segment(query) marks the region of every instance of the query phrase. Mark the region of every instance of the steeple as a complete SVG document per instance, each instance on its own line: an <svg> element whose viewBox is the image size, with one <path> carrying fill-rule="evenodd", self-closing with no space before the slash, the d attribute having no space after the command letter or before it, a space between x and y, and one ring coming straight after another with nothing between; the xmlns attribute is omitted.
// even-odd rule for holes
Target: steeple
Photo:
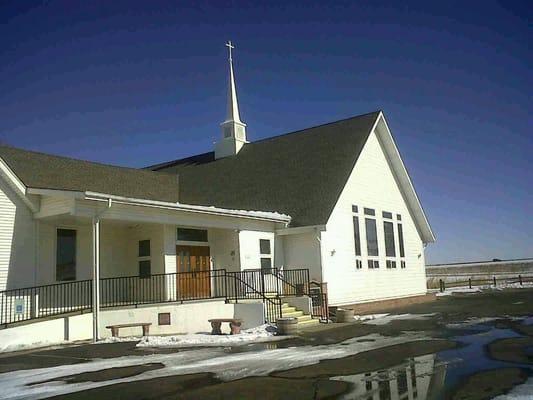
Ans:
<svg viewBox="0 0 533 400"><path fill-rule="evenodd" d="M226 120L221 124L222 132L222 139L216 143L215 150L215 158L220 158L237 154L244 144L247 143L246 136L246 125L240 119L233 67L232 51L234 47L230 40L226 45L229 51L229 79L228 86L227 109Z"/></svg>

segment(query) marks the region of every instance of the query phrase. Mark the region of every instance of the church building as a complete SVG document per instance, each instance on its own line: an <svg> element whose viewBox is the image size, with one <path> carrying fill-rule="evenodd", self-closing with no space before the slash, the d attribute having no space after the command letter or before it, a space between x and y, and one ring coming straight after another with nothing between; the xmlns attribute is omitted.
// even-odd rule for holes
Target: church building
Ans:
<svg viewBox="0 0 533 400"><path fill-rule="evenodd" d="M309 288L314 282L326 294L329 307L425 295L426 283L424 248L435 238L382 111L377 111L256 141L251 140L239 111L230 42L227 111L218 142L204 153L139 169L101 164L0 145L0 319L6 324L13 322L5 315L18 312L22 319L39 318L42 309L67 311L83 307L84 301L119 307L135 297L137 302L169 304L189 300L225 297L225 303L243 293L261 292L262 299L282 297L290 291L292 296L314 296ZM60 296L45 288L71 284L76 294L59 307L48 297ZM97 300L90 293L94 276L101 281ZM261 282L261 289L249 278L256 270ZM295 301L288 313L307 307ZM311 314L320 301L315 299L307 311ZM228 277L232 276L233 292L229 294ZM180 274L192 274L185 281Z"/></svg>

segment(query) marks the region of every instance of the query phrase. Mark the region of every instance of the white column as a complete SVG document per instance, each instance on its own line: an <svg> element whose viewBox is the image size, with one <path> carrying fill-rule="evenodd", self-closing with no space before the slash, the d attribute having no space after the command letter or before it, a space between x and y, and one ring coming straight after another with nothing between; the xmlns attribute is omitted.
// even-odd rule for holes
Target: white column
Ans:
<svg viewBox="0 0 533 400"><path fill-rule="evenodd" d="M100 234L99 230L100 226L100 222L98 218L94 218L92 223L93 233L93 311L93 342L97 342L99 338L99 321L100 299L99 293L100 291L100 287L99 283L100 277Z"/></svg>

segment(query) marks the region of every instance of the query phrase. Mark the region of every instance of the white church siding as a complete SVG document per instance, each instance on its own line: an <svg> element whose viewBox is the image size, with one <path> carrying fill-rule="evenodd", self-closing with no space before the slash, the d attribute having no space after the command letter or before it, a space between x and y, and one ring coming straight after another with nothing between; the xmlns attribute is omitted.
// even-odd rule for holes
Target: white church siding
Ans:
<svg viewBox="0 0 533 400"><path fill-rule="evenodd" d="M275 247L274 232L262 231L254 231L244 230L239 232L240 262L241 270L252 269L257 269L261 268L261 257L268 257L268 255L261 255L260 250L260 240L265 239L270 241L271 250L272 266L274 266L274 255L276 250Z"/></svg>
<svg viewBox="0 0 533 400"><path fill-rule="evenodd" d="M285 267L290 269L305 268L309 269L310 280L322 281L322 273L320 260L319 233L314 231L304 233L285 235L283 237L283 242L285 261Z"/></svg>
<svg viewBox="0 0 533 400"><path fill-rule="evenodd" d="M18 195L8 186L4 179L0 179L0 291L2 290L24 286L32 285L35 280L35 273L34 269L35 261L35 223L33 220L31 211Z"/></svg>
<svg viewBox="0 0 533 400"><path fill-rule="evenodd" d="M423 244L382 149L377 136L374 131L370 136L327 223L326 231L321 233L321 241L324 281L328 283L329 300L331 304L344 304L424 294L426 290L424 253ZM377 229L380 269L369 269L367 263L367 248L364 207L374 209ZM393 216L397 268L387 270L386 263L382 211L392 212ZM362 269L356 269L352 205L357 205L359 209L359 226L361 239ZM401 214L404 237L406 269L400 268L400 262L396 214Z"/></svg>

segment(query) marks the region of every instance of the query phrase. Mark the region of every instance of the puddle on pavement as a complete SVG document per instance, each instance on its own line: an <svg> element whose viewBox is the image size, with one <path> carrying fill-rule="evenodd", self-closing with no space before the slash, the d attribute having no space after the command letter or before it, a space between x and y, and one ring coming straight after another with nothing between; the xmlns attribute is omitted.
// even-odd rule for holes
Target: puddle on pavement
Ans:
<svg viewBox="0 0 533 400"><path fill-rule="evenodd" d="M470 325L468 334L455 336L448 338L460 344L457 348L446 350L433 354L410 358L405 362L391 368L346 376L339 376L330 378L351 383L351 390L338 398L341 399L378 399L382 400L391 399L408 399L430 400L447 398L464 382L467 377L480 372L504 368L522 368L529 376L533 376L533 368L531 364L523 364L494 360L489 355L486 346L495 340L524 337L510 329L500 329L488 324ZM528 348L525 352L530 353L532 349ZM530 318L524 323L532 323Z"/></svg>

